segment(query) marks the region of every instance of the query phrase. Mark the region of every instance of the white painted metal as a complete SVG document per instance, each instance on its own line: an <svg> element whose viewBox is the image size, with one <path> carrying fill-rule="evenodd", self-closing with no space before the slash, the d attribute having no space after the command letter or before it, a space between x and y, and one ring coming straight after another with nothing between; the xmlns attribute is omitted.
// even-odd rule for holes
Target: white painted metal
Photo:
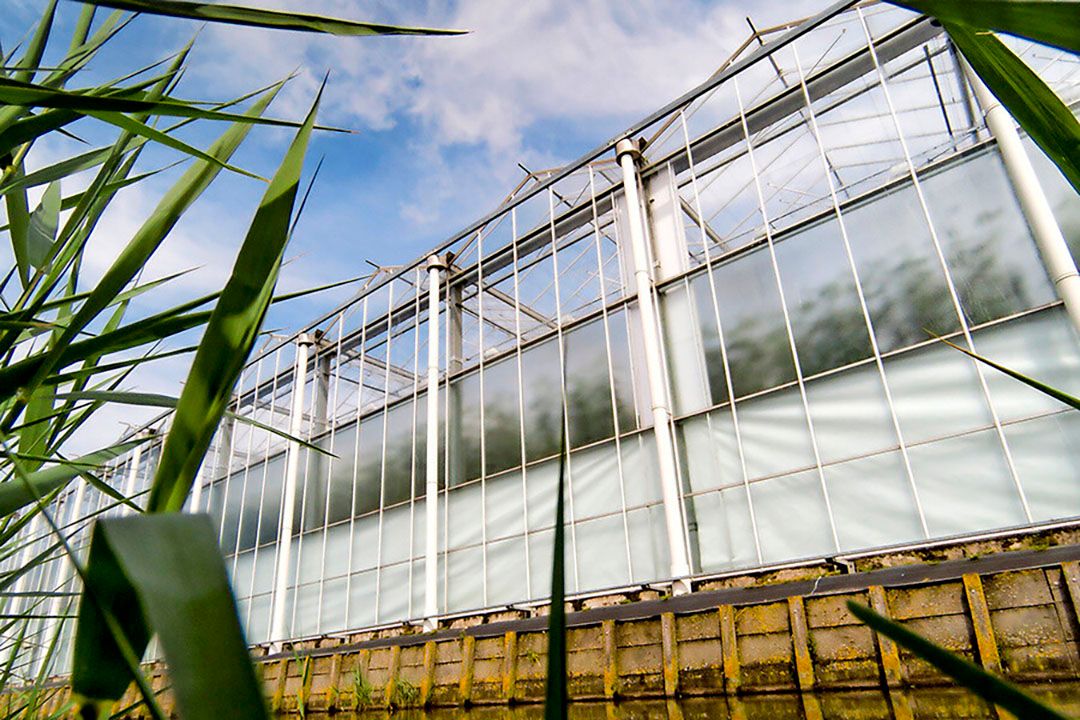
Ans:
<svg viewBox="0 0 1080 720"><path fill-rule="evenodd" d="M1080 333L1080 274L1066 242L1019 135L1013 118L966 62L962 61L965 75L983 112L986 123L996 141L1010 179L1045 265L1074 328Z"/></svg>
<svg viewBox="0 0 1080 720"><path fill-rule="evenodd" d="M289 571L291 564L291 551L292 521L294 517L300 457L300 443L295 439L289 441L284 486L284 494L277 543L277 558L271 603L272 607L271 637L276 649L280 649L280 642L288 638L285 602L288 590ZM306 372L310 350L314 343L314 337L305 333L297 338L297 352L293 380L290 422L290 435L294 438L300 438L303 428L306 380Z"/></svg>
<svg viewBox="0 0 1080 720"><path fill-rule="evenodd" d="M428 260L429 287L428 292L428 334L427 411L425 518L426 523L425 542L425 599L424 630L431 631L437 627L438 604L437 562L438 544L438 438L439 424L438 420L439 406L439 317L441 272L446 268L445 258L432 255Z"/></svg>
<svg viewBox="0 0 1080 720"><path fill-rule="evenodd" d="M616 145L616 153L622 173L623 187L627 205L636 290L645 353L646 373L648 377L661 487L670 557L670 574L673 580L673 594L683 594L690 591L688 554L685 542L686 530L678 479L671 412L669 406L660 344L661 339L653 292L654 288L639 192L636 159L639 154L635 145L630 139L623 139Z"/></svg>

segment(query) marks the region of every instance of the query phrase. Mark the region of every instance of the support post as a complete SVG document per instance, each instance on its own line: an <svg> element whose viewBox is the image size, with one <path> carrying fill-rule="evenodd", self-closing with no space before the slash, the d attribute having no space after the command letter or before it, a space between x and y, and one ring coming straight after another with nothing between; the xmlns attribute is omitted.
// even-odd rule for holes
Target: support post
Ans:
<svg viewBox="0 0 1080 720"><path fill-rule="evenodd" d="M962 61L965 74L984 116L988 128L996 141L1008 174L1045 266L1074 328L1080 333L1080 274L1030 160L1022 143L1013 118L966 62Z"/></svg>
<svg viewBox="0 0 1080 720"><path fill-rule="evenodd" d="M133 448L123 491L124 496L130 500L135 493L142 456L144 443L139 443ZM139 439L138 434L135 439Z"/></svg>
<svg viewBox="0 0 1080 720"><path fill-rule="evenodd" d="M433 255L428 258L429 289L428 306L428 347L426 457L425 528L425 598L424 631L433 631L437 628L438 600L437 566L438 558L438 498L439 370L439 318L441 273L448 267L444 258Z"/></svg>
<svg viewBox="0 0 1080 720"><path fill-rule="evenodd" d="M653 293L654 286L645 234L645 227L638 186L638 176L636 161L640 154L634 142L623 138L616 146L616 153L622 173L623 187L626 202L636 289L653 419L653 428L658 456L658 463L670 557L670 574L673 580L672 591L674 595L686 594L690 590L685 521L681 499L675 455L674 433L661 350L661 337Z"/></svg>
<svg viewBox="0 0 1080 720"><path fill-rule="evenodd" d="M282 641L288 639L288 629L286 625L286 599L291 561L291 542L293 519L295 509L300 457L300 443L291 439L288 444L284 488L284 494L277 541L277 559L273 592L271 600L272 610L271 638L273 651L280 651ZM294 439L302 435L308 359L315 339L306 333L297 337L297 350L293 378L292 397L289 432Z"/></svg>

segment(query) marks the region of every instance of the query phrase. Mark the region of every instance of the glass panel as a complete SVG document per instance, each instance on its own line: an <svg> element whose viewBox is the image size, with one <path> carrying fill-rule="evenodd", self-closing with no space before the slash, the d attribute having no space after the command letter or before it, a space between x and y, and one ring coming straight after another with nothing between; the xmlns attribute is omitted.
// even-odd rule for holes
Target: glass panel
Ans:
<svg viewBox="0 0 1080 720"><path fill-rule="evenodd" d="M482 503L483 489L479 481L455 489L449 493L448 527L447 531L449 548L455 548L480 543L482 538L483 508Z"/></svg>
<svg viewBox="0 0 1080 720"><path fill-rule="evenodd" d="M374 624L376 620L376 585L377 581L375 570L353 574L349 583L348 625L353 628L362 627Z"/></svg>
<svg viewBox="0 0 1080 720"><path fill-rule="evenodd" d="M791 470L813 466L815 462L805 412L800 394L796 388L790 388L737 403L744 456L748 475L750 479L783 473Z"/></svg>
<svg viewBox="0 0 1080 720"><path fill-rule="evenodd" d="M627 520L634 582L647 582L669 576L669 556L666 538L666 527L662 509L659 505L627 512ZM551 558L549 549L547 557Z"/></svg>
<svg viewBox="0 0 1080 720"><path fill-rule="evenodd" d="M453 551L447 554L448 569L447 578L447 599L448 609L452 612L483 607L483 589L484 575L482 546Z"/></svg>
<svg viewBox="0 0 1080 720"><path fill-rule="evenodd" d="M356 447L356 424L351 424L343 429L339 428L335 433L332 444L327 443L326 448L337 455L339 459L330 459L331 467L328 492L329 498L329 506L328 523L333 524L348 519L352 513Z"/></svg>
<svg viewBox="0 0 1080 720"><path fill-rule="evenodd" d="M224 515L223 527L221 537L221 549L227 555L232 554L236 549L243 494L243 472L233 475L228 479L225 494L227 498Z"/></svg>
<svg viewBox="0 0 1080 720"><path fill-rule="evenodd" d="M354 515L361 515L379 509L381 478L383 423L382 413L367 418L361 423L354 497Z"/></svg>
<svg viewBox="0 0 1080 720"><path fill-rule="evenodd" d="M767 563L829 555L835 552L826 507L818 473L811 470L751 484L751 491L763 557ZM798 518L798 522L792 522L792 518Z"/></svg>
<svg viewBox="0 0 1080 720"><path fill-rule="evenodd" d="M518 471L497 476L486 481L485 496L487 532L489 538L500 538L524 533L524 517L522 473Z"/></svg>
<svg viewBox="0 0 1080 720"><path fill-rule="evenodd" d="M622 510L618 459L614 442L609 443L573 453L570 458L569 469L572 480L572 493L575 518L586 518Z"/></svg>
<svg viewBox="0 0 1080 720"><path fill-rule="evenodd" d="M842 239L838 222L834 218L805 227L776 245L776 253L802 372L806 377L872 356L870 340Z"/></svg>
<svg viewBox="0 0 1080 720"><path fill-rule="evenodd" d="M824 469L839 538L843 549L854 550L920 540L923 534L910 484L899 452L891 452L829 466Z"/></svg>
<svg viewBox="0 0 1080 720"><path fill-rule="evenodd" d="M553 338L522 352L522 387L525 402L524 417L526 457L529 461L557 454L559 449L561 407L560 360L556 342Z"/></svg>
<svg viewBox="0 0 1080 720"><path fill-rule="evenodd" d="M413 443L414 406L412 402L405 402L389 410L387 415L383 501L385 508L411 499L415 454Z"/></svg>
<svg viewBox="0 0 1080 720"><path fill-rule="evenodd" d="M1007 426L1005 431L1012 455L1035 521L1056 520L1080 515L1080 483L1076 483L1076 468L1080 466L1080 412L1069 411L1060 414Z"/></svg>
<svg viewBox="0 0 1080 720"><path fill-rule="evenodd" d="M1027 155L1031 160L1042 188L1046 194L1051 205L1056 219L1071 250L1074 259L1080 256L1080 196L1054 164L1026 135L1023 142Z"/></svg>
<svg viewBox="0 0 1080 720"><path fill-rule="evenodd" d="M905 440L909 444L988 425L992 420L979 383L974 362L951 348L937 344L921 348L885 360L885 372L889 382L895 409Z"/></svg>
<svg viewBox="0 0 1080 720"><path fill-rule="evenodd" d="M807 397L821 459L826 463L898 446L897 436L890 415L879 371L876 364L864 365L810 381L806 385Z"/></svg>
<svg viewBox="0 0 1080 720"><path fill-rule="evenodd" d="M631 581L626 554L626 537L621 514L577 523L575 528L580 576L580 587L588 589L596 589L624 585Z"/></svg>
<svg viewBox="0 0 1080 720"><path fill-rule="evenodd" d="M979 324L1053 301L1054 294L1014 195L1009 186L998 152L990 151L948 166L923 180L923 189L939 239L943 246L964 310L972 324Z"/></svg>
<svg viewBox="0 0 1080 720"><path fill-rule="evenodd" d="M338 578L326 581L323 587L321 620L319 630L323 633L345 630L345 616L347 605L347 578Z"/></svg>
<svg viewBox="0 0 1080 720"><path fill-rule="evenodd" d="M633 378L625 311L618 311L610 314L608 318L608 331L611 354L613 378L616 396L616 408L621 432L626 432L637 427L634 399Z"/></svg>
<svg viewBox="0 0 1080 720"><path fill-rule="evenodd" d="M622 465L624 488L628 508L661 501L661 494L659 479L658 459L655 447L655 436L651 433L641 433L621 441Z"/></svg>
<svg viewBox="0 0 1080 720"><path fill-rule="evenodd" d="M323 526L326 512L327 476L327 458L319 453L306 449L301 449L301 462L299 482L303 493L297 499L303 519L303 531L306 532L317 529ZM324 438L320 442L328 442L328 438Z"/></svg>
<svg viewBox="0 0 1080 720"><path fill-rule="evenodd" d="M488 543L487 551L488 604L507 604L512 602L525 600L525 590L527 586L527 566L525 562L525 539L524 536Z"/></svg>
<svg viewBox="0 0 1080 720"><path fill-rule="evenodd" d="M281 507L283 499L283 483L285 464L285 454L278 454L265 464L265 472L264 487L261 500L260 522L258 534L258 545L263 545L276 542L278 537L279 531Z"/></svg>
<svg viewBox="0 0 1080 720"><path fill-rule="evenodd" d="M481 470L480 441L480 373L472 373L451 383L447 400L450 416L450 456L447 462L450 475L450 488L480 476Z"/></svg>
<svg viewBox="0 0 1080 720"><path fill-rule="evenodd" d="M364 570L373 568L378 564L379 520L378 515L371 515L356 519L352 531L352 570Z"/></svg>
<svg viewBox="0 0 1080 720"><path fill-rule="evenodd" d="M693 278L690 282L695 301L701 338L705 359L705 365L712 403L720 404L728 401L728 393L718 330L716 320L716 313L708 276L701 274Z"/></svg>
<svg viewBox="0 0 1080 720"><path fill-rule="evenodd" d="M384 565L408 559L411 555L410 540L411 532L411 508L405 504L394 508L385 510L383 514L382 525L381 560Z"/></svg>
<svg viewBox="0 0 1080 720"><path fill-rule="evenodd" d="M1080 352L1076 335L1063 309L1058 307L982 329L975 333L974 340L979 353L1009 368L1071 394L1080 395ZM1039 413L1057 411L1063 407L1060 402L1012 378L993 370L987 370L985 376L995 408L1002 420L1022 419Z"/></svg>
<svg viewBox="0 0 1080 720"><path fill-rule="evenodd" d="M735 393L741 396L790 382L795 379L795 372L774 272L767 249L758 249L714 269L714 281ZM714 312L710 302L698 308L699 317L707 317ZM722 386L713 386L714 402L723 401L715 395Z"/></svg>
<svg viewBox="0 0 1080 720"><path fill-rule="evenodd" d="M926 220L914 190L909 183L875 196L870 200L843 211L844 220L880 349L884 353L927 340L929 333L942 335L959 329L959 324L929 232Z"/></svg>
<svg viewBox="0 0 1080 720"><path fill-rule="evenodd" d="M410 590L409 586L410 568L408 563L382 568L380 572L378 610L379 622L383 622L408 619Z"/></svg>
<svg viewBox="0 0 1080 720"><path fill-rule="evenodd" d="M931 536L942 536L1005 527L1024 523L1024 517L1015 485L1009 473L998 437L994 429L947 439L910 448L909 455Z"/></svg>
<svg viewBox="0 0 1080 720"><path fill-rule="evenodd" d="M565 334L565 344L568 417L571 448L613 436L614 431L606 339L602 320L594 320Z"/></svg>
<svg viewBox="0 0 1080 720"><path fill-rule="evenodd" d="M516 357L511 357L484 367L484 432L485 436L486 470L488 475L521 465L520 416Z"/></svg>
<svg viewBox="0 0 1080 720"><path fill-rule="evenodd" d="M754 536L745 486L738 486L715 492L704 493L693 497L698 516L705 519L698 527L700 567L703 572L718 572L757 564Z"/></svg>

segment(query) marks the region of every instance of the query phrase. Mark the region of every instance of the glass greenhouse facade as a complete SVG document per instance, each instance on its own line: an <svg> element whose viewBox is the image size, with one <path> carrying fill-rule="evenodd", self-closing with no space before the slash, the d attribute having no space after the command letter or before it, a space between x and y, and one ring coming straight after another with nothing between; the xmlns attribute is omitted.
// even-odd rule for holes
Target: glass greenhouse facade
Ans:
<svg viewBox="0 0 1080 720"><path fill-rule="evenodd" d="M704 85L632 128L633 143L606 145L573 165L531 174L497 210L414 263L376 272L355 299L251 359L230 410L325 449L321 454L248 422L225 421L205 462L190 506L214 517L250 642L281 641L545 602L549 589L559 449L568 445L567 592L583 595L671 582L684 589L704 577L1080 519L1080 414L938 342L942 337L1065 390L1080 392L1080 345L1018 199L1017 184L950 42L929 20L888 5L842 8L754 37ZM1033 144L1022 142L1073 256L1080 247L1080 198ZM1079 59L1046 47L1009 42L1074 108L1080 97ZM133 493L148 487L158 446L153 440L109 469L112 484ZM83 484L71 488L58 513L73 525L96 513L121 513L112 499ZM26 580L26 591L72 588L70 570L57 560ZM39 552L52 542L40 527Z"/></svg>

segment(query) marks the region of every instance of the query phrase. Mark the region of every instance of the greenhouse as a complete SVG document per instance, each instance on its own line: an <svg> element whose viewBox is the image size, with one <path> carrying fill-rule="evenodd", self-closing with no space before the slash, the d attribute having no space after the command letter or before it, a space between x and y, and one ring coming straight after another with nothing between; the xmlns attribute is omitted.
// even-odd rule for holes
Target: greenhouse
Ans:
<svg viewBox="0 0 1080 720"><path fill-rule="evenodd" d="M567 592L580 597L647 585L687 593L706 577L863 554L1080 520L1080 415L943 343L943 339L1065 390L1080 391L1079 308L1067 304L1076 272L1059 249L1080 250L1080 200L1050 161L1014 128L935 23L894 6L860 6L754 32L709 80L571 165L530 172L497 209L406 266L378 268L355 297L286 340L275 340L252 357L202 470L189 507L214 518L250 643L271 643L409 623L432 629L456 617L502 608L543 605L549 595L559 454L567 448ZM1070 104L1080 103L1080 67L1075 56L1012 40L1013 48ZM105 479L131 497L148 488L158 448L153 439L112 465ZM62 522L130 511L83 481L69 489L56 510ZM76 589L70 566L56 561L19 580L23 593ZM25 562L52 543L43 525L31 523L23 555L8 562ZM170 419L164 416L137 434L161 436Z"/></svg>

